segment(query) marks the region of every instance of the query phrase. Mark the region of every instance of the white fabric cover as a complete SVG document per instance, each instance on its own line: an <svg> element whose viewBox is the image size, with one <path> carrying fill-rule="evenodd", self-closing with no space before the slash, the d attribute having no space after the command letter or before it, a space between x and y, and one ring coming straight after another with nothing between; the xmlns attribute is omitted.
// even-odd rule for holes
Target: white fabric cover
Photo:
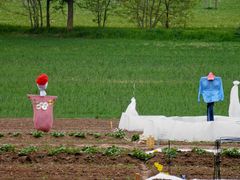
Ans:
<svg viewBox="0 0 240 180"><path fill-rule="evenodd" d="M189 141L214 141L222 137L236 137L240 136L240 120L224 116L215 116L215 121L207 121L205 116L197 116L195 117L171 117L157 118L153 120L149 120L144 129L143 133L143 137L153 136L157 141L157 139L166 140Z"/></svg>
<svg viewBox="0 0 240 180"><path fill-rule="evenodd" d="M239 81L233 81L234 86L232 87L230 95L230 99L229 112L229 117L240 117L240 106L238 94L238 86L240 83Z"/></svg>
<svg viewBox="0 0 240 180"><path fill-rule="evenodd" d="M233 81L234 85L231 91L231 95L229 109L229 117L225 116L214 116L215 120L213 121L207 121L207 116L189 116L181 117L175 116L171 117L161 116L144 116L138 115L138 112L136 110L136 101L133 97L128 107L126 112L122 113L119 125L119 129L124 129L130 131L143 131L143 135L141 137L144 139L151 135L157 140L161 139L164 140L190 141L214 141L222 137L240 137L240 106L238 96L238 81Z"/></svg>
<svg viewBox="0 0 240 180"><path fill-rule="evenodd" d="M162 173L160 173L147 179L145 180L151 180L162 179L165 180L163 179L168 180L181 180L183 179L175 176L169 175Z"/></svg>
<svg viewBox="0 0 240 180"><path fill-rule="evenodd" d="M122 113L121 118L119 125L120 130L121 129L125 129L131 131L137 130L142 131L143 131L142 125L139 125L138 127L138 121L139 121L138 119L139 115L138 117L138 112L136 110L136 99L133 97L132 96L131 102L128 106L125 112ZM130 117L132 118L131 120L129 119ZM136 120L135 118L136 116Z"/></svg>

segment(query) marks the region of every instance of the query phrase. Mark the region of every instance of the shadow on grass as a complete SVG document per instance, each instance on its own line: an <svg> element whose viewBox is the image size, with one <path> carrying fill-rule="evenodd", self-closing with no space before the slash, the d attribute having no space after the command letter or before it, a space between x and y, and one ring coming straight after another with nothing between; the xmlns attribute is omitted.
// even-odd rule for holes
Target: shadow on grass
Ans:
<svg viewBox="0 0 240 180"><path fill-rule="evenodd" d="M177 28L165 29L161 28L157 29L149 29L127 28L109 28L87 27L75 27L72 31L68 32L65 27L53 27L49 29L45 28L35 29L31 29L25 26L13 26L0 24L0 33L3 35L9 34L10 35L28 35L52 37L60 37L65 38L72 37L96 39L101 39L108 38L113 39L120 38L133 39L156 40L190 40L213 41L240 41L240 28L236 29L232 28Z"/></svg>

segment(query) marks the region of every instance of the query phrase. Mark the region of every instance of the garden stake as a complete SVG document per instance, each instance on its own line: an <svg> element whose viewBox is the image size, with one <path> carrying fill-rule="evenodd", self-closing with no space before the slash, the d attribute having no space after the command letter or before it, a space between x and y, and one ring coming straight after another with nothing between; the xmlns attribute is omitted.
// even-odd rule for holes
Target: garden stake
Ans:
<svg viewBox="0 0 240 180"><path fill-rule="evenodd" d="M154 147L155 141L153 136L149 136L147 139L146 143L148 148L150 149L154 149Z"/></svg>
<svg viewBox="0 0 240 180"><path fill-rule="evenodd" d="M140 174L139 173L135 173L135 180L140 180Z"/></svg>
<svg viewBox="0 0 240 180"><path fill-rule="evenodd" d="M216 153L215 155L214 153L214 174L213 179L221 179L220 165L221 163L221 152L220 154L221 148L220 150L221 146L220 148L221 143L220 140L216 140L215 143L215 147L217 152Z"/></svg>
<svg viewBox="0 0 240 180"><path fill-rule="evenodd" d="M135 97L135 82L133 85L133 97Z"/></svg>
<svg viewBox="0 0 240 180"><path fill-rule="evenodd" d="M111 120L110 123L110 129L113 129L113 125Z"/></svg>
<svg viewBox="0 0 240 180"><path fill-rule="evenodd" d="M171 157L169 153L168 154L168 171L170 175L171 173ZM170 139L168 142L168 148L170 151L171 146L170 145Z"/></svg>

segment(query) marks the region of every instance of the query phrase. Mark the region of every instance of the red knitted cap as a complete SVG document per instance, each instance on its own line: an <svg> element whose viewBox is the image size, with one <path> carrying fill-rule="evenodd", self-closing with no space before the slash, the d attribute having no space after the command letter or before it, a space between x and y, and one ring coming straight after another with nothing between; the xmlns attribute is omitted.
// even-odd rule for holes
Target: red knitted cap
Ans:
<svg viewBox="0 0 240 180"><path fill-rule="evenodd" d="M38 76L36 80L36 83L39 85L45 85L48 81L48 76L46 74L42 74Z"/></svg>

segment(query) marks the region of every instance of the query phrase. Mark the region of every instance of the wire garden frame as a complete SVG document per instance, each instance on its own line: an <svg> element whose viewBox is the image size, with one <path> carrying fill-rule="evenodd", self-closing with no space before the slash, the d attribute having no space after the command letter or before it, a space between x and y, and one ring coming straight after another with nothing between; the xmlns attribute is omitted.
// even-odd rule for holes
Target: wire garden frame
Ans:
<svg viewBox="0 0 240 180"><path fill-rule="evenodd" d="M221 165L221 144L224 143L230 143L239 142L240 144L240 137L221 137L221 138L216 140L215 143L216 154L215 152L214 155L214 170L213 179L221 179L221 167L220 169Z"/></svg>

